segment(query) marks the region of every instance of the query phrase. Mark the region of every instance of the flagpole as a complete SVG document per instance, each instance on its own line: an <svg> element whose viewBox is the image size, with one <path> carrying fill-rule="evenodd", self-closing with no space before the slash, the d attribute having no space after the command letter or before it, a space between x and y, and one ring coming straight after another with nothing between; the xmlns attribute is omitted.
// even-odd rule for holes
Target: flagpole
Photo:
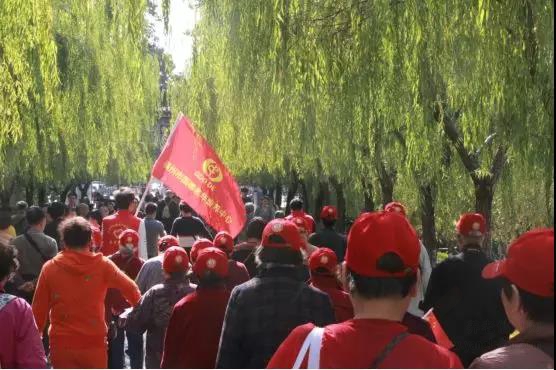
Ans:
<svg viewBox="0 0 556 370"><path fill-rule="evenodd" d="M147 184L140 201L137 207L135 215L137 217L140 211L140 210L144 203L147 195L150 190L150 189L155 178L151 176Z"/></svg>

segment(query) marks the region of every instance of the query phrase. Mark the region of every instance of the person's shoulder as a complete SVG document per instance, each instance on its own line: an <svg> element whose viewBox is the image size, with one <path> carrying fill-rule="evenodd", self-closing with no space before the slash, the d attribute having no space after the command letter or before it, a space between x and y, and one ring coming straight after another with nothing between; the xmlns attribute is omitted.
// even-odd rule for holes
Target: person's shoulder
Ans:
<svg viewBox="0 0 556 370"><path fill-rule="evenodd" d="M178 310L178 311L183 309L189 305L194 304L198 299L198 294L196 290L195 290L188 294L187 294L176 303L174 307L174 310Z"/></svg>
<svg viewBox="0 0 556 370"><path fill-rule="evenodd" d="M403 341L406 348L412 347L412 352L419 353L426 353L427 355L422 357L423 362L423 366L437 368L462 368L461 362L455 353L439 345L433 343L419 335L413 334L409 334L407 338Z"/></svg>
<svg viewBox="0 0 556 370"><path fill-rule="evenodd" d="M542 367L553 368L554 365L553 360L540 349L532 345L524 343L515 343L494 350L486 353L474 360L470 367L471 368L500 368L523 367L527 364L532 368L538 368Z"/></svg>

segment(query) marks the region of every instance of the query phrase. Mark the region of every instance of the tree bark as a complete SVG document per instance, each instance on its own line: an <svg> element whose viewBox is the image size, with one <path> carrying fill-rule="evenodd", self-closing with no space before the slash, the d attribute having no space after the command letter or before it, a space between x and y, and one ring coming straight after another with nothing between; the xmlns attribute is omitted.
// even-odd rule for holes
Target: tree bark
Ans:
<svg viewBox="0 0 556 370"><path fill-rule="evenodd" d="M40 184L38 189L37 196L38 200L38 204L41 205L47 203L46 188L44 184Z"/></svg>
<svg viewBox="0 0 556 370"><path fill-rule="evenodd" d="M286 204L286 210L285 212L287 216L290 212L290 204L291 200L295 197L299 184L299 182L298 177L296 173L293 173L292 178L292 180L288 189Z"/></svg>
<svg viewBox="0 0 556 370"><path fill-rule="evenodd" d="M334 178L331 178L331 183L335 190L336 194L337 203L338 217L338 221L336 224L336 230L341 233L345 233L346 220L345 216L346 210L346 202L344 190L343 185Z"/></svg>
<svg viewBox="0 0 556 370"><path fill-rule="evenodd" d="M428 184L420 186L421 219L422 227L422 241L427 249L431 263L434 267L436 260L436 254L438 247L438 242L436 233L435 214L435 210L434 206L435 200L435 189L434 185Z"/></svg>
<svg viewBox="0 0 556 370"><path fill-rule="evenodd" d="M35 186L34 182L31 178L28 182L26 187L25 188L25 195L26 201L28 204L30 206L34 204L34 200Z"/></svg>
<svg viewBox="0 0 556 370"><path fill-rule="evenodd" d="M275 205L276 205L281 208L282 206L282 186L280 182L276 182L275 185L274 201Z"/></svg>
<svg viewBox="0 0 556 370"><path fill-rule="evenodd" d="M378 168L379 176L379 180L381 189L383 208L387 204L393 201L393 194L396 177L396 170L388 170L383 162L381 161Z"/></svg>
<svg viewBox="0 0 556 370"><path fill-rule="evenodd" d="M304 205L304 209L306 213L311 213L311 205L309 197L308 189L305 181L304 180L300 180L299 182L301 186L302 193Z"/></svg>
<svg viewBox="0 0 556 370"><path fill-rule="evenodd" d="M324 205L326 205L330 203L330 191L327 183L323 181L319 181L318 186L318 190L315 201L315 210L314 214L317 219L320 215L320 211Z"/></svg>
<svg viewBox="0 0 556 370"><path fill-rule="evenodd" d="M363 187L364 203L364 210L367 212L371 212L375 210L375 204L373 196L373 188L372 183L371 181L364 178L362 180Z"/></svg>

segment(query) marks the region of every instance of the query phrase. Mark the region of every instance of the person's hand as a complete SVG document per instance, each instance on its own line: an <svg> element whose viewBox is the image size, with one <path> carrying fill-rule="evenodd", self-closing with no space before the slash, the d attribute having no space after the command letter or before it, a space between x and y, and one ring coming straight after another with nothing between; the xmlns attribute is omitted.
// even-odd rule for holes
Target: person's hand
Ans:
<svg viewBox="0 0 556 370"><path fill-rule="evenodd" d="M25 292L29 293L33 291L35 289L35 285L32 281L28 281L19 286L18 289Z"/></svg>

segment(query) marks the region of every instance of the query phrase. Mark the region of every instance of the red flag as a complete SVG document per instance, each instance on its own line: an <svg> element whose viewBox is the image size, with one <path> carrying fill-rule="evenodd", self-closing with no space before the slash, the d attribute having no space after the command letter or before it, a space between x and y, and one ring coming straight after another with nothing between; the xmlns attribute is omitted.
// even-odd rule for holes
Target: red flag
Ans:
<svg viewBox="0 0 556 370"><path fill-rule="evenodd" d="M438 345L448 349L453 349L454 345L442 327L440 323L434 314L433 309L430 309L422 318L429 323Z"/></svg>
<svg viewBox="0 0 556 370"><path fill-rule="evenodd" d="M217 231L227 231L234 237L240 233L246 221L245 210L237 183L211 147L201 135L197 133L188 118L181 116L177 122L152 170L152 176L157 179L173 191L184 201L188 204Z"/></svg>

